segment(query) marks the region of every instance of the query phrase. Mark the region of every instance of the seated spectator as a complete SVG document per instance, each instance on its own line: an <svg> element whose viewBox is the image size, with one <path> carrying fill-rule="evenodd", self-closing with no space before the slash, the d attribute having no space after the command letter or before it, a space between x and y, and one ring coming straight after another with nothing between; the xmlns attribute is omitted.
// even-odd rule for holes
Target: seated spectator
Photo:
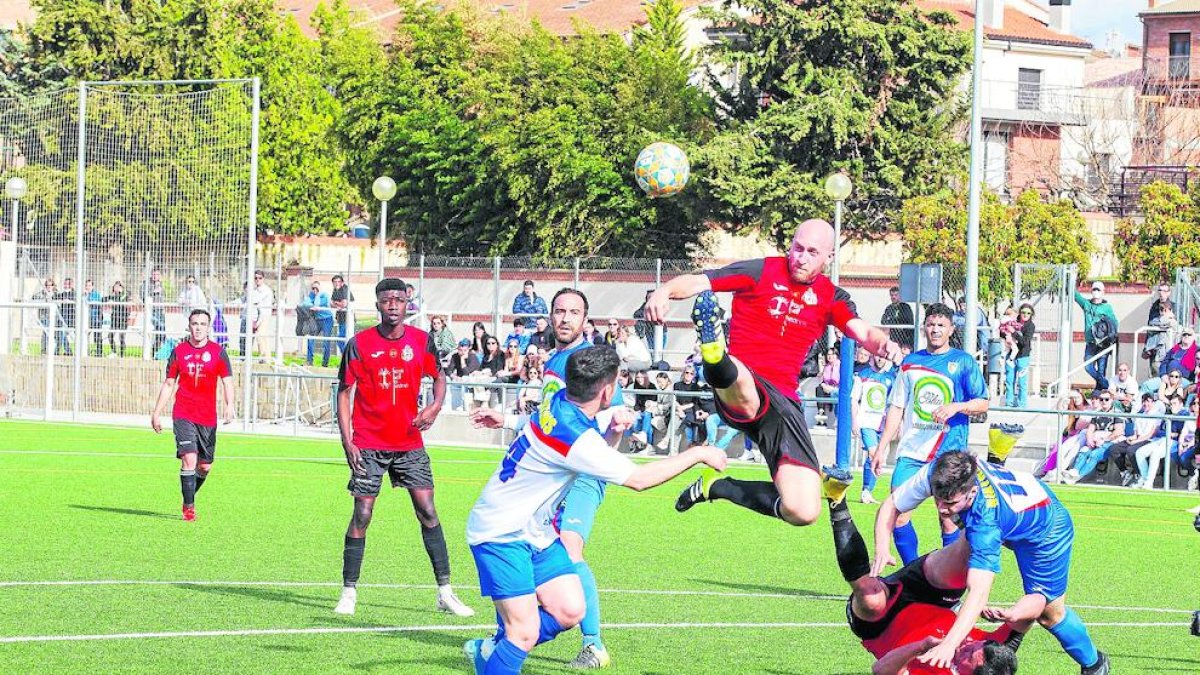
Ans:
<svg viewBox="0 0 1200 675"><path fill-rule="evenodd" d="M853 374L857 376L871 367L871 361L872 355L866 348L860 345L856 349L854 357L854 361Z"/></svg>
<svg viewBox="0 0 1200 675"><path fill-rule="evenodd" d="M556 346L554 331L550 328L548 319L545 317L537 317L534 322L534 330L529 339L528 346L535 346L540 349L553 350Z"/></svg>
<svg viewBox="0 0 1200 675"><path fill-rule="evenodd" d="M583 340L594 345L599 345L604 343L604 336L599 333L593 320L589 318L585 323L582 332L582 336Z"/></svg>
<svg viewBox="0 0 1200 675"><path fill-rule="evenodd" d="M651 364L651 356L644 342L636 337L627 325L619 329L618 340L615 349L623 367L633 373L648 370Z"/></svg>
<svg viewBox="0 0 1200 675"><path fill-rule="evenodd" d="M1184 378L1182 372L1177 368L1171 370L1161 379L1161 383L1158 389L1157 399L1163 406L1167 405L1172 397L1177 396L1186 397L1186 392L1190 383Z"/></svg>
<svg viewBox="0 0 1200 675"><path fill-rule="evenodd" d="M816 388L817 396L823 398L837 398L840 376L840 361L837 347L830 347L826 352L826 363L821 372L821 379ZM822 423L829 427L828 417L832 415L834 410L834 404L822 402L818 404L818 409L825 412L826 420Z"/></svg>
<svg viewBox="0 0 1200 675"><path fill-rule="evenodd" d="M453 334L447 325L444 317L439 315L434 315L430 320L430 335L434 342L434 346L437 352L438 358L444 363L449 356L455 351L456 342Z"/></svg>
<svg viewBox="0 0 1200 675"><path fill-rule="evenodd" d="M516 340L509 340L506 345L503 355L503 365L500 371L494 373L498 382L513 384L518 383L520 379L520 375L524 362L524 357Z"/></svg>
<svg viewBox="0 0 1200 675"><path fill-rule="evenodd" d="M1173 463L1185 470L1188 475L1187 491L1195 491L1200 485L1200 456L1197 452L1197 422L1200 417L1200 402L1193 398L1189 405L1190 418L1184 425L1180 433L1179 441L1172 459Z"/></svg>
<svg viewBox="0 0 1200 675"><path fill-rule="evenodd" d="M685 437L690 448L698 434L703 428L703 421L697 417L698 406L696 396L680 396L676 398L674 410L683 428ZM681 379L673 385L673 390L677 393L701 392L701 386L696 380L696 372L694 368L685 367L682 372Z"/></svg>
<svg viewBox="0 0 1200 675"><path fill-rule="evenodd" d="M1081 445L1073 466L1060 461L1058 466L1063 469L1063 481L1069 484L1074 484L1091 473L1099 463L1107 457L1109 449L1114 442L1123 438L1124 420L1113 415L1101 415L1092 417L1085 431L1084 441ZM1113 413L1114 396L1105 390L1099 393L1099 412Z"/></svg>
<svg viewBox="0 0 1200 675"><path fill-rule="evenodd" d="M1130 437L1121 437L1116 439L1109 451L1109 455L1121 473L1122 486L1128 486L1138 481L1141 476L1136 473L1133 459L1140 448L1165 435L1161 420L1150 418L1136 418L1134 422L1134 434ZM1141 412L1147 415L1161 414L1163 410L1152 394L1143 394Z"/></svg>
<svg viewBox="0 0 1200 675"><path fill-rule="evenodd" d="M705 385L703 362L701 354L699 341L694 344L692 355L687 356L684 362L684 366L690 366L694 368L697 374L697 381Z"/></svg>
<svg viewBox="0 0 1200 675"><path fill-rule="evenodd" d="M486 340L484 353L480 359L480 371L485 373L490 376L495 377L504 370L505 362L505 353L501 350L499 342L495 337L487 336Z"/></svg>
<svg viewBox="0 0 1200 675"><path fill-rule="evenodd" d="M1083 416L1069 415L1059 441L1049 453L1043 463L1035 472L1035 477L1040 479L1059 466L1069 467L1086 442L1086 430L1091 420ZM1101 392L1094 392L1090 405L1085 404L1081 393L1077 389L1071 391L1064 409L1069 411L1090 410L1098 410Z"/></svg>
<svg viewBox="0 0 1200 675"><path fill-rule="evenodd" d="M633 409L637 418L631 429L631 438L635 447L635 451L641 450L653 444L653 415L657 406L656 401L657 397L654 392L655 386L650 380L648 371L643 370L635 373L632 388L636 391L643 391L647 393L635 393Z"/></svg>
<svg viewBox="0 0 1200 675"><path fill-rule="evenodd" d="M478 360L482 363L484 356L488 352L487 347L487 342L490 337L483 323L478 321L473 324L472 331L471 350L476 356Z"/></svg>
<svg viewBox="0 0 1200 675"><path fill-rule="evenodd" d="M670 425L670 417L674 396L671 392L672 384L670 377L667 372L659 372L654 379L656 389L660 392L654 402L651 423L653 428L662 433L660 441L652 446L663 450L667 449L669 439L666 433Z"/></svg>
<svg viewBox="0 0 1200 675"><path fill-rule="evenodd" d="M528 378L526 372L532 369L544 370L545 359L543 357L543 352L533 345L529 345L525 351L522 361L521 369L519 379L525 382Z"/></svg>
<svg viewBox="0 0 1200 675"><path fill-rule="evenodd" d="M542 396L542 371L540 366L536 365L523 372L522 383L526 385L519 393L516 413L534 414L540 404Z"/></svg>
<svg viewBox="0 0 1200 675"><path fill-rule="evenodd" d="M465 386L461 381L480 370L480 363L478 357L470 349L471 341L465 338L459 341L456 351L450 356L447 368L447 377L449 381L449 391L451 398L451 410L463 410Z"/></svg>
<svg viewBox="0 0 1200 675"><path fill-rule="evenodd" d="M1116 377L1110 381L1109 391L1113 394L1115 407L1122 412L1132 412L1139 395L1139 388L1138 384L1131 374L1131 366L1127 363L1121 362L1116 369Z"/></svg>
<svg viewBox="0 0 1200 675"><path fill-rule="evenodd" d="M515 340L518 344L520 353L525 353L526 349L529 345L531 340L531 334L526 332L525 320L521 318L516 318L513 322L513 330L505 339L505 345Z"/></svg>
<svg viewBox="0 0 1200 675"><path fill-rule="evenodd" d="M1152 489L1155 476L1158 471L1159 463L1169 455L1173 456L1179 443L1185 420L1169 420L1164 422L1163 427L1166 433L1139 448L1135 453L1135 457L1141 479L1132 485L1145 489ZM1176 395L1169 398L1169 414L1173 416L1179 416L1183 414L1184 405L1183 396Z"/></svg>
<svg viewBox="0 0 1200 675"><path fill-rule="evenodd" d="M523 285L523 291L514 298L512 309L512 314L525 315L521 317L525 322L526 328L534 328L536 317L548 315L546 301L537 294L534 289L534 281L526 280Z"/></svg>
<svg viewBox="0 0 1200 675"><path fill-rule="evenodd" d="M616 319L609 319L607 322L608 329L603 338L603 343L615 349L618 339L619 331L621 327L620 322Z"/></svg>
<svg viewBox="0 0 1200 675"><path fill-rule="evenodd" d="M1173 370L1178 370L1182 373L1191 373L1196 370L1197 364L1196 354L1197 348L1194 330L1190 327L1183 327L1180 332L1180 341L1165 354L1159 372L1160 374L1169 373Z"/></svg>

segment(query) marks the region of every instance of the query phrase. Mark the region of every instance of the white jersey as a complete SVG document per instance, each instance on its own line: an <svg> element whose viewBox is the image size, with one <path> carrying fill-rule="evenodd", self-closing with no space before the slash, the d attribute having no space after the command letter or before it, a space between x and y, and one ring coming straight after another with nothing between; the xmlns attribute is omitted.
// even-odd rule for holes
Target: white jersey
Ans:
<svg viewBox="0 0 1200 675"><path fill-rule="evenodd" d="M468 518L467 539L469 545L491 542L525 541L537 549L544 549L558 538L554 522L559 503L581 473L606 482L624 484L636 469L636 465L609 445L599 431L595 420L588 417L561 391L553 396L527 424L509 448L496 472L489 479Z"/></svg>

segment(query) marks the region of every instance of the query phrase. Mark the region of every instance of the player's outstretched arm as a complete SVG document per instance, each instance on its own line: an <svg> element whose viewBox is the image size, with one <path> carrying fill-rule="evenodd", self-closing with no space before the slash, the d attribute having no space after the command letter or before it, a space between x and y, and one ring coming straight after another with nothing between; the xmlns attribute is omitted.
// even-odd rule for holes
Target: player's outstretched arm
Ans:
<svg viewBox="0 0 1200 675"><path fill-rule="evenodd" d="M871 325L861 318L853 318L845 324L844 331L847 335L859 343L871 353L899 364L902 357L900 346L891 340L888 333Z"/></svg>
<svg viewBox="0 0 1200 675"><path fill-rule="evenodd" d="M712 288L709 278L703 274L689 274L675 277L655 290L646 301L644 316L648 322L661 323L665 320L670 305L670 301L687 299Z"/></svg>
<svg viewBox="0 0 1200 675"><path fill-rule="evenodd" d="M890 651L877 661L872 668L872 675L904 675L908 672L907 665L916 657L938 645L941 640L931 636L919 641L900 646Z"/></svg>
<svg viewBox="0 0 1200 675"><path fill-rule="evenodd" d="M164 380L151 415L151 427L157 433L161 433L162 429L160 418L166 406L174 392L178 381L174 377L170 377Z"/></svg>
<svg viewBox="0 0 1200 675"><path fill-rule="evenodd" d="M891 538L899 513L896 507L893 496L889 495L883 502L878 510L875 525L875 554L871 569L871 576L882 576L887 566L894 566L896 562L891 553Z"/></svg>
<svg viewBox="0 0 1200 675"><path fill-rule="evenodd" d="M702 463L722 472L727 464L727 456L724 450L711 446L695 446L679 454L649 463L639 465L623 485L636 491L640 491L657 486L668 481L694 466Z"/></svg>
<svg viewBox="0 0 1200 675"><path fill-rule="evenodd" d="M989 570L973 568L968 570L967 581L967 596L959 608L955 622L940 644L918 658L923 663L942 668L949 668L953 661L957 648L975 626L987 604L994 579L995 573Z"/></svg>

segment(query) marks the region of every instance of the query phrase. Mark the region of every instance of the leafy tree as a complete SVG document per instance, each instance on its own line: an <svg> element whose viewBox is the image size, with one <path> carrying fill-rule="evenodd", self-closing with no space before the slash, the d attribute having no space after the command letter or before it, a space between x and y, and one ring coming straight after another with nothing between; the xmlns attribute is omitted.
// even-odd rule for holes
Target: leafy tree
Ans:
<svg viewBox="0 0 1200 675"><path fill-rule="evenodd" d="M1179 186L1159 181L1143 187L1139 200L1143 217L1139 219L1122 219L1117 222L1114 249L1122 264L1120 275L1122 280L1155 283L1172 280L1178 268L1200 266L1200 210L1193 196L1180 190Z"/></svg>
<svg viewBox="0 0 1200 675"><path fill-rule="evenodd" d="M1035 190L1025 190L1012 205L1004 205L994 193L985 192L981 210L979 252L979 295L982 305L995 307L1002 299L1012 297L1013 265L1021 263L1078 265L1080 278L1086 278L1090 267L1090 257L1094 244L1085 222L1073 204L1066 199L1046 204ZM899 211L899 222L903 231L906 255L910 262L966 264L967 199L965 194L944 191L934 195L907 199Z"/></svg>
<svg viewBox="0 0 1200 675"><path fill-rule="evenodd" d="M953 19L944 12L925 13L906 0L725 0L719 9L704 12L729 35L710 48L711 79L722 113L722 129L697 155L698 175L712 201L711 206L725 221L755 227L782 246L788 239L796 222L833 209L822 189L825 176L836 171L846 171L856 183L856 196L849 205L846 228L850 236L867 237L891 228L891 212L901 200L947 187L962 169L965 149L954 137L964 111L956 89L969 66L971 36L952 27ZM741 76L735 83L721 81L735 72Z"/></svg>

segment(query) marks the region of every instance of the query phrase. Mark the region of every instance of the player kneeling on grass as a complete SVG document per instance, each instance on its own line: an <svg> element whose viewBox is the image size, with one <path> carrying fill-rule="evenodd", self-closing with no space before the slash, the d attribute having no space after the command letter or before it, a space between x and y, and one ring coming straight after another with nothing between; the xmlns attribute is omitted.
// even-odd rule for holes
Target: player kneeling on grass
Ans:
<svg viewBox="0 0 1200 675"><path fill-rule="evenodd" d="M884 501L878 512L875 527L876 557L871 573L877 574L888 564L893 564L888 544L898 513L910 512L932 495L942 517L959 519L970 549L966 581L968 594L957 613L957 618L940 643L918 658L922 663L948 668L959 645L967 638L987 604L995 574L1000 571L1000 551L1002 546L1013 550L1026 594L1041 594L1046 605L1036 618L1060 643L1066 653L1080 665L1083 675L1107 675L1110 667L1107 656L1096 649L1081 618L1064 604L1074 532L1069 513L1047 486L1032 475L981 462L966 452L950 452L924 467Z"/></svg>
<svg viewBox="0 0 1200 675"><path fill-rule="evenodd" d="M233 392L230 361L223 347L208 340L211 318L207 310L197 309L190 312L188 337L173 349L168 359L166 377L161 387L151 418L151 425L156 434L162 431L160 417L173 393L176 399L171 413L178 457L181 461L180 480L183 500L182 515L184 521L195 521L194 496L204 484L215 458L217 415L217 387L222 388L223 420L227 425L233 417Z"/></svg>
<svg viewBox="0 0 1200 675"><path fill-rule="evenodd" d="M633 413L619 407L603 436L595 419L598 412L609 407L615 392L620 361L612 347L600 346L572 353L566 364L566 389L559 391L524 427L485 486L468 519L467 539L477 566L482 594L494 600L500 624L495 637L468 641L463 648L479 674L518 674L531 648L578 624L585 612L584 593L575 569L552 524L559 504L580 474L639 490L660 485L701 462L721 471L727 462L725 452L710 446L697 446L675 456L638 466L614 448L634 421Z"/></svg>

